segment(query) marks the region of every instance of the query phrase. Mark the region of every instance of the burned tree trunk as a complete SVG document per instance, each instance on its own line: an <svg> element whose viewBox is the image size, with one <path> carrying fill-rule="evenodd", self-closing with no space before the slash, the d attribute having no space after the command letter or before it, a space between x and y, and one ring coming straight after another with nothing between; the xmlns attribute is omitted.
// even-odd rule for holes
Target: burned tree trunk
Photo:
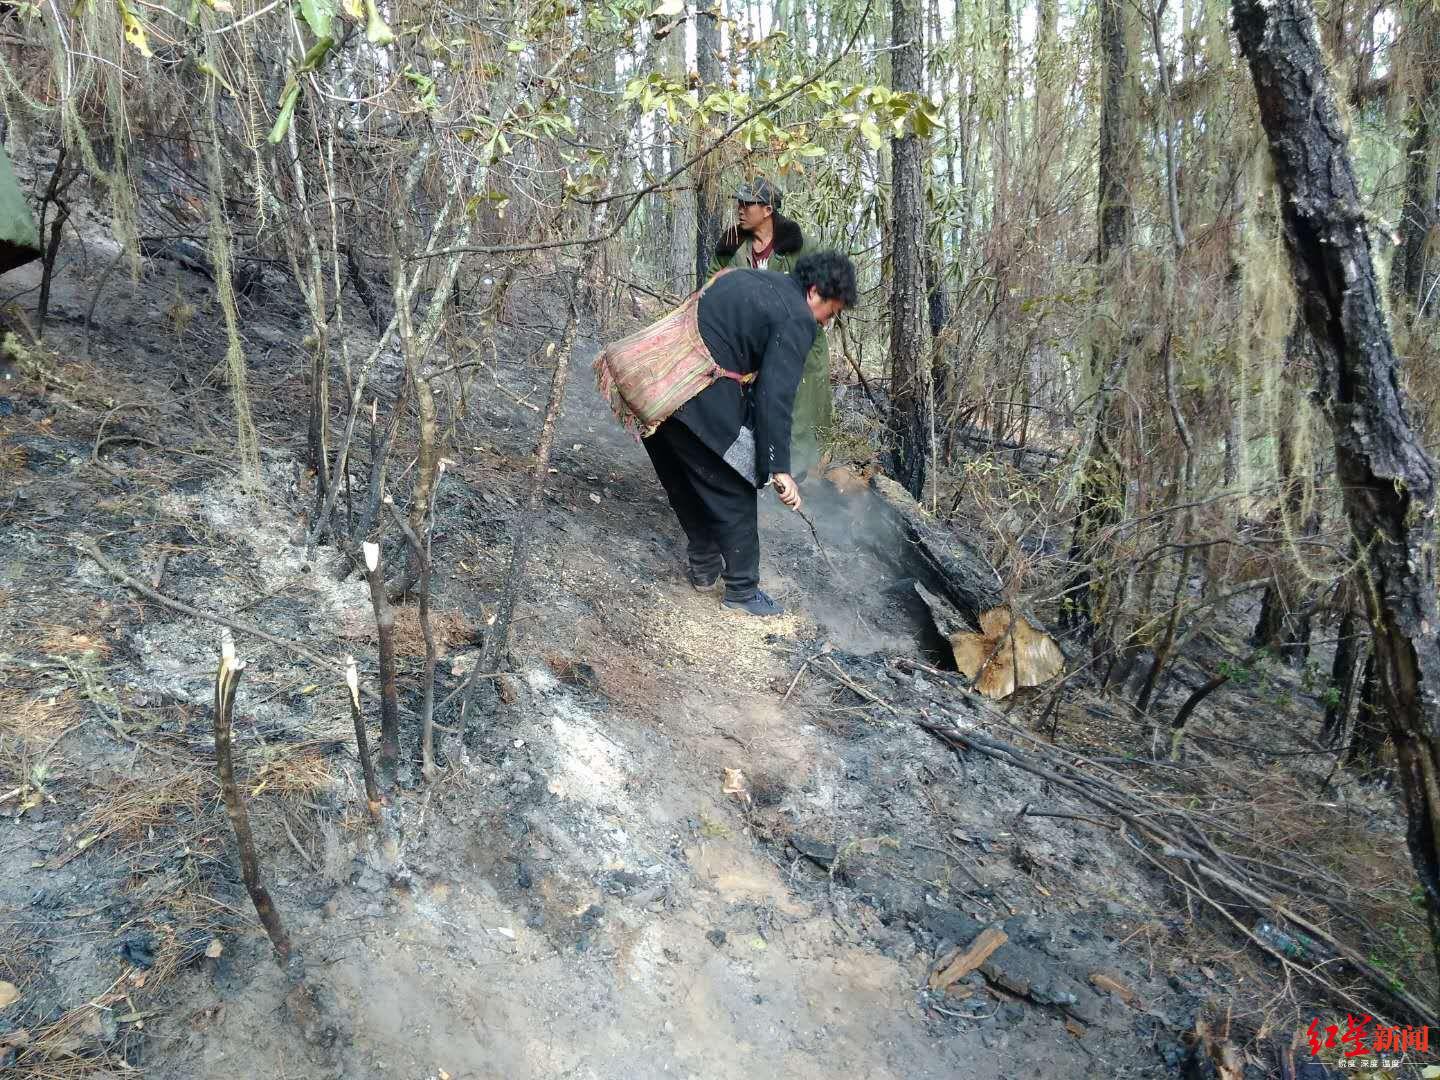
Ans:
<svg viewBox="0 0 1440 1080"><path fill-rule="evenodd" d="M925 146L912 130L892 140L893 224L890 249L892 272L890 295L891 426L895 472L912 496L923 496L930 429L931 386L928 378L925 305L926 291L923 256L926 247L924 222L925 202L924 174L928 159ZM892 10L892 85L895 92L924 93L922 12L919 0L894 0Z"/></svg>
<svg viewBox="0 0 1440 1080"><path fill-rule="evenodd" d="M1277 580L1272 580L1266 588L1262 598L1260 613L1250 639L1251 645L1258 647L1281 639L1285 629L1288 607Z"/></svg>
<svg viewBox="0 0 1440 1080"><path fill-rule="evenodd" d="M1407 28L1407 39L1419 41L1410 62L1419 68L1419 83L1410 116L1411 136L1406 151L1405 197L1401 216L1402 248L1396 252L1391 269L1391 289L1398 296L1403 296L1422 316L1434 310L1430 296L1435 278L1431 233L1436 221L1435 207L1437 194L1436 164L1440 154L1440 11L1432 4L1418 4L1406 9L1411 23Z"/></svg>
<svg viewBox="0 0 1440 1080"><path fill-rule="evenodd" d="M347 656L345 677L356 739L357 753L361 766L367 800L367 811L372 823L379 824L382 805L369 748L359 689L358 671L354 657Z"/></svg>
<svg viewBox="0 0 1440 1080"><path fill-rule="evenodd" d="M707 279L709 264L717 237L724 227L724 218L720 211L721 198L714 167L708 160L701 162L696 191L696 237L695 288L701 288ZM718 89L723 85L723 70L720 57L722 47L721 26L721 0L707 0L696 6L696 63L701 85L701 97Z"/></svg>
<svg viewBox="0 0 1440 1080"><path fill-rule="evenodd" d="M1306 0L1232 0L1233 24L1252 75L1281 198L1284 236L1303 312L1315 345L1320 400L1334 436L1337 472L1352 533L1365 555L1367 613L1374 630L1375 668L1381 705L1389 721L1408 818L1407 840L1429 912L1432 946L1440 956L1440 648L1435 559L1435 475L1433 463L1416 438L1405 409L1398 362L1381 302L1381 289L1371 257L1364 203L1347 149L1347 137L1317 40L1313 12Z"/></svg>
<svg viewBox="0 0 1440 1080"><path fill-rule="evenodd" d="M1376 664L1376 653L1372 650L1366 660L1353 732L1345 756L1345 764L1363 773L1372 773L1381 765L1381 756L1388 737L1379 697L1378 674Z"/></svg>
<svg viewBox="0 0 1440 1080"><path fill-rule="evenodd" d="M891 526L893 541L877 554L893 562L902 574L915 577L954 606L972 626L977 626L980 614L1003 603L1002 583L996 571L981 554L947 533L896 481L878 474L869 481L883 516Z"/></svg>
<svg viewBox="0 0 1440 1080"><path fill-rule="evenodd" d="M1365 649L1361 615L1352 609L1347 611L1341 619L1326 704L1326 710L1321 732L1321 739L1326 745L1337 746L1344 737L1354 702L1361 657Z"/></svg>
<svg viewBox="0 0 1440 1080"><path fill-rule="evenodd" d="M1104 566L1106 538L1123 516L1126 500L1126 476L1119 445L1124 424L1114 393L1132 352L1138 351L1138 337L1131 329L1095 342L1090 355L1090 378L1093 382L1093 429L1087 434L1081 460L1078 505L1070 553L1071 574L1067 583L1063 623L1084 638L1093 638L1092 650L1098 660L1108 646L1105 635L1094 636L1116 605L1107 594L1110 583ZM1131 200L1137 149L1137 133L1133 52L1136 16L1130 6L1118 0L1102 0L1099 6L1102 88L1098 173L1097 265L1102 297L1106 304L1123 303L1134 224Z"/></svg>

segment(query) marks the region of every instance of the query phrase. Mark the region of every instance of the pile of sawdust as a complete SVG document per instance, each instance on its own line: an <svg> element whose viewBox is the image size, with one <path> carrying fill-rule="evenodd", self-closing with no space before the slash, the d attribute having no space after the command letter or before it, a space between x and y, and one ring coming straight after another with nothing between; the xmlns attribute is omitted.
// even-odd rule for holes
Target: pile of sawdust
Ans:
<svg viewBox="0 0 1440 1080"><path fill-rule="evenodd" d="M818 635L818 626L802 612L790 610L779 616L763 618L750 617L724 608L710 596L686 596L678 601L661 595L649 609L638 613L642 623L650 629L654 640L680 664L723 681L754 687L775 672L778 652L797 647Z"/></svg>

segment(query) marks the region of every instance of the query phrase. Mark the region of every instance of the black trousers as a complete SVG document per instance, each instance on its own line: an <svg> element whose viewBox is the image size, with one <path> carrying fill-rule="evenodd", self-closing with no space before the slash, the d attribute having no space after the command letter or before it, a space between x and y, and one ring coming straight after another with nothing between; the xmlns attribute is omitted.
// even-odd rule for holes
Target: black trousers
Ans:
<svg viewBox="0 0 1440 1080"><path fill-rule="evenodd" d="M757 511L757 490L692 433L681 421L671 418L643 442L688 541L688 559L692 574L709 578L723 569L726 599L747 600L754 596L759 579L759 545Z"/></svg>

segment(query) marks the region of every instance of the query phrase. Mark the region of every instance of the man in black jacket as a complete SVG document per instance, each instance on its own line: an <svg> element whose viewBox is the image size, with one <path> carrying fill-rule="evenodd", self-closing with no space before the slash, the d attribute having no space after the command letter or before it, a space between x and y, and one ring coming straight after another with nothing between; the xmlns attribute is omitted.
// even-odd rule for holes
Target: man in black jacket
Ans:
<svg viewBox="0 0 1440 1080"><path fill-rule="evenodd" d="M749 386L725 377L682 405L644 443L688 540L689 581L698 589L710 589L724 575L725 606L757 616L781 614L782 609L759 588L758 489L773 483L783 504L799 509L799 489L790 473L792 411L805 360L820 326L857 302L855 270L849 259L831 251L801 257L790 274L750 269L732 270L712 282L698 301L699 332L715 363L733 373L756 376Z"/></svg>

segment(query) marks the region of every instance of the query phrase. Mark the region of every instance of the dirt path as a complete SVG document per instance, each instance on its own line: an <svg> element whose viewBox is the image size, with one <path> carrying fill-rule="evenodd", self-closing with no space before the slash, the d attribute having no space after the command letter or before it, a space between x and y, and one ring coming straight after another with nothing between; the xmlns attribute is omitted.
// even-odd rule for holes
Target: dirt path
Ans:
<svg viewBox="0 0 1440 1080"><path fill-rule="evenodd" d="M359 813L356 765L339 688L292 656L250 641L236 727L274 896L343 1030L330 1048L308 1047L280 1014L283 987L237 881L208 769L207 708L214 628L139 605L87 560L59 554L68 535L107 533L106 550L136 569L167 553L166 590L204 609L246 606L269 630L374 664L364 587L291 543L307 498L281 411L266 415L268 489L255 499L188 459L136 444L112 461L109 484L87 460L96 415L65 416L41 398L7 434L33 448L6 526L5 579L16 658L64 657L52 679L8 684L29 720L14 736L29 756L52 733L50 800L1 825L0 896L24 945L0 975L22 987L22 1010L0 1020L37 1031L63 1017L87 1025L75 1048L98 1066L122 1058L152 1077L944 1077L1168 1075L1184 1017L1163 976L1114 942L1141 919L1143 883L1111 855L1056 824L1012 825L1023 782L982 766L964 771L915 729L886 725L812 672L782 701L799 661L823 640L848 653L920 651L920 626L902 581L867 549L863 504L812 501L839 577L819 563L808 530L768 495L763 516L764 582L792 612L779 620L744 620L684 583L680 537L642 450L610 421L577 361L529 584L513 641L515 701L489 719L433 791L405 790L394 800L404 873L379 852ZM448 628L442 692L457 684L471 653L462 626L498 588L536 411L484 386L439 501L440 608ZM935 999L922 989L950 916L1000 923L1081 979L1098 966L1117 972L1150 1000L1145 1013L1095 998L1067 1010L981 989ZM196 417L166 371L143 367L156 344L114 340L107 377L123 391L164 399L165 444L205 449L203 424L223 425L223 406ZM95 722L82 688L101 679L122 705L118 728ZM516 362L501 371L510 396L540 404L540 369ZM256 392L279 403L292 376L281 360L256 367ZM722 791L726 768L744 773L752 802ZM56 646L61 631L94 637L98 654ZM62 289L56 342L75 340ZM829 866L797 853L812 842L832 846ZM121 794L144 805L117 822ZM44 701L71 711L42 725ZM1090 895L1053 895L1082 878Z"/></svg>

